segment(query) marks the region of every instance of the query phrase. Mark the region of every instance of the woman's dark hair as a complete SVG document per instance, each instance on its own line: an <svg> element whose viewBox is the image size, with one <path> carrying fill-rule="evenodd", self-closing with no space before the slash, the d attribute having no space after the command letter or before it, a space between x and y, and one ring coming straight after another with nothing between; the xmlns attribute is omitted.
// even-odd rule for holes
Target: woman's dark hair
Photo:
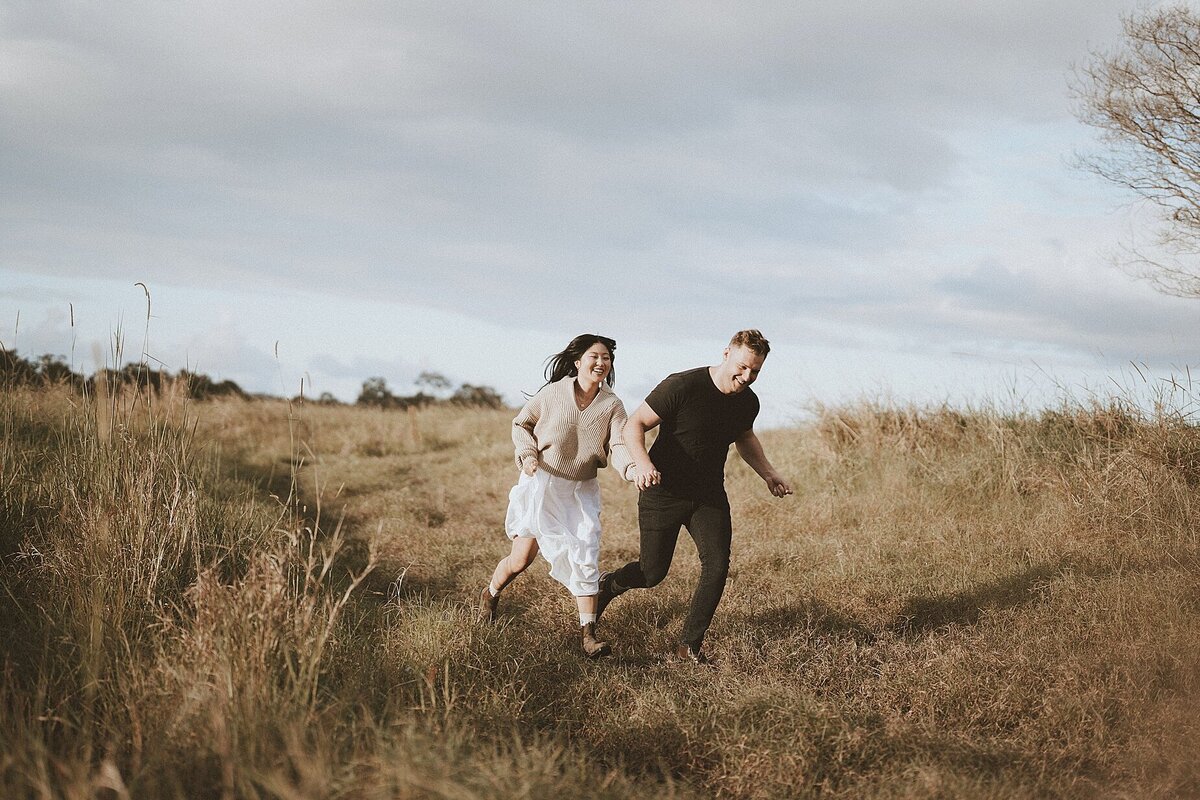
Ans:
<svg viewBox="0 0 1200 800"><path fill-rule="evenodd" d="M613 339L595 334L582 334L572 339L565 349L547 359L547 365L544 373L548 384L569 376L574 377L578 374L575 364L590 347L597 343L604 345L615 363L615 355L616 343ZM615 384L615 368L610 370L604 381L611 387Z"/></svg>

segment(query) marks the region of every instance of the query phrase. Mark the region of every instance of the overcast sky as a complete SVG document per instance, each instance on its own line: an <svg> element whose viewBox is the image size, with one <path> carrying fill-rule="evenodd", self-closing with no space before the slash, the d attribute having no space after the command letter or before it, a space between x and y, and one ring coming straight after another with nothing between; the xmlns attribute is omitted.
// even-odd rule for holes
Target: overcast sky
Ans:
<svg viewBox="0 0 1200 800"><path fill-rule="evenodd" d="M381 375L396 393L409 393L421 369L498 388L512 404L539 386L543 360L578 332L595 331L618 339L618 390L631 406L668 372L716 361L733 330L758 326L774 345L759 387L767 420L784 421L811 400L834 404L864 396L956 404L1013 395L1032 403L1052 402L1057 391L1122 383L1195 366L1200 302L1161 296L1112 265L1117 247L1144 234L1149 218L1117 190L1069 165L1098 141L1072 114L1071 69L1119 41L1121 17L1158 4L1101 0L729 3L181 2L0 2L0 343L23 354L59 353L88 373L123 339L125 360L145 352L167 369L193 368L257 391L355 398L365 378Z"/></svg>

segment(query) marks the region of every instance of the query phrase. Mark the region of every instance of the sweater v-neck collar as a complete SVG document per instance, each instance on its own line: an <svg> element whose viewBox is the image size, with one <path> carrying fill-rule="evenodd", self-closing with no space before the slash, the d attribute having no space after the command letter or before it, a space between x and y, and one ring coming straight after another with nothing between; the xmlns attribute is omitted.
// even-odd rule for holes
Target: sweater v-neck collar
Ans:
<svg viewBox="0 0 1200 800"><path fill-rule="evenodd" d="M576 400L575 393L576 378L573 376L568 376L562 380L566 385L565 392L569 395L570 407L577 416L581 417L588 411L596 407L601 397L606 390L605 384L601 381L596 394L592 399L585 407L581 408Z"/></svg>

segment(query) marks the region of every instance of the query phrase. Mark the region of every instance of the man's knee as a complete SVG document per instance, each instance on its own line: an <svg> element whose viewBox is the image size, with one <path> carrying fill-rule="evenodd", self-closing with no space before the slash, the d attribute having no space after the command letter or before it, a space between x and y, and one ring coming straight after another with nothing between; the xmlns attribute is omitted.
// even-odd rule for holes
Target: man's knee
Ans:
<svg viewBox="0 0 1200 800"><path fill-rule="evenodd" d="M663 581L668 573L669 565L649 564L642 563L641 568L645 582L646 588L654 587Z"/></svg>
<svg viewBox="0 0 1200 800"><path fill-rule="evenodd" d="M701 581L718 581L723 583L726 579L728 575L730 566L730 558L728 554L715 554L701 559Z"/></svg>

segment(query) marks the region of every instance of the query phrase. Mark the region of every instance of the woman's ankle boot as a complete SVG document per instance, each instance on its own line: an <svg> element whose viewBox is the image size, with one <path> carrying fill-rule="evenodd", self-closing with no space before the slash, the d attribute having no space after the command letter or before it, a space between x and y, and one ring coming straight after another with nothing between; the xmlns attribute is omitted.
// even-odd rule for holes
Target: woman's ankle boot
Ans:
<svg viewBox="0 0 1200 800"><path fill-rule="evenodd" d="M610 647L608 643L597 638L595 634L595 623L591 622L582 625L582 646L584 654L590 658L598 658L610 654Z"/></svg>

